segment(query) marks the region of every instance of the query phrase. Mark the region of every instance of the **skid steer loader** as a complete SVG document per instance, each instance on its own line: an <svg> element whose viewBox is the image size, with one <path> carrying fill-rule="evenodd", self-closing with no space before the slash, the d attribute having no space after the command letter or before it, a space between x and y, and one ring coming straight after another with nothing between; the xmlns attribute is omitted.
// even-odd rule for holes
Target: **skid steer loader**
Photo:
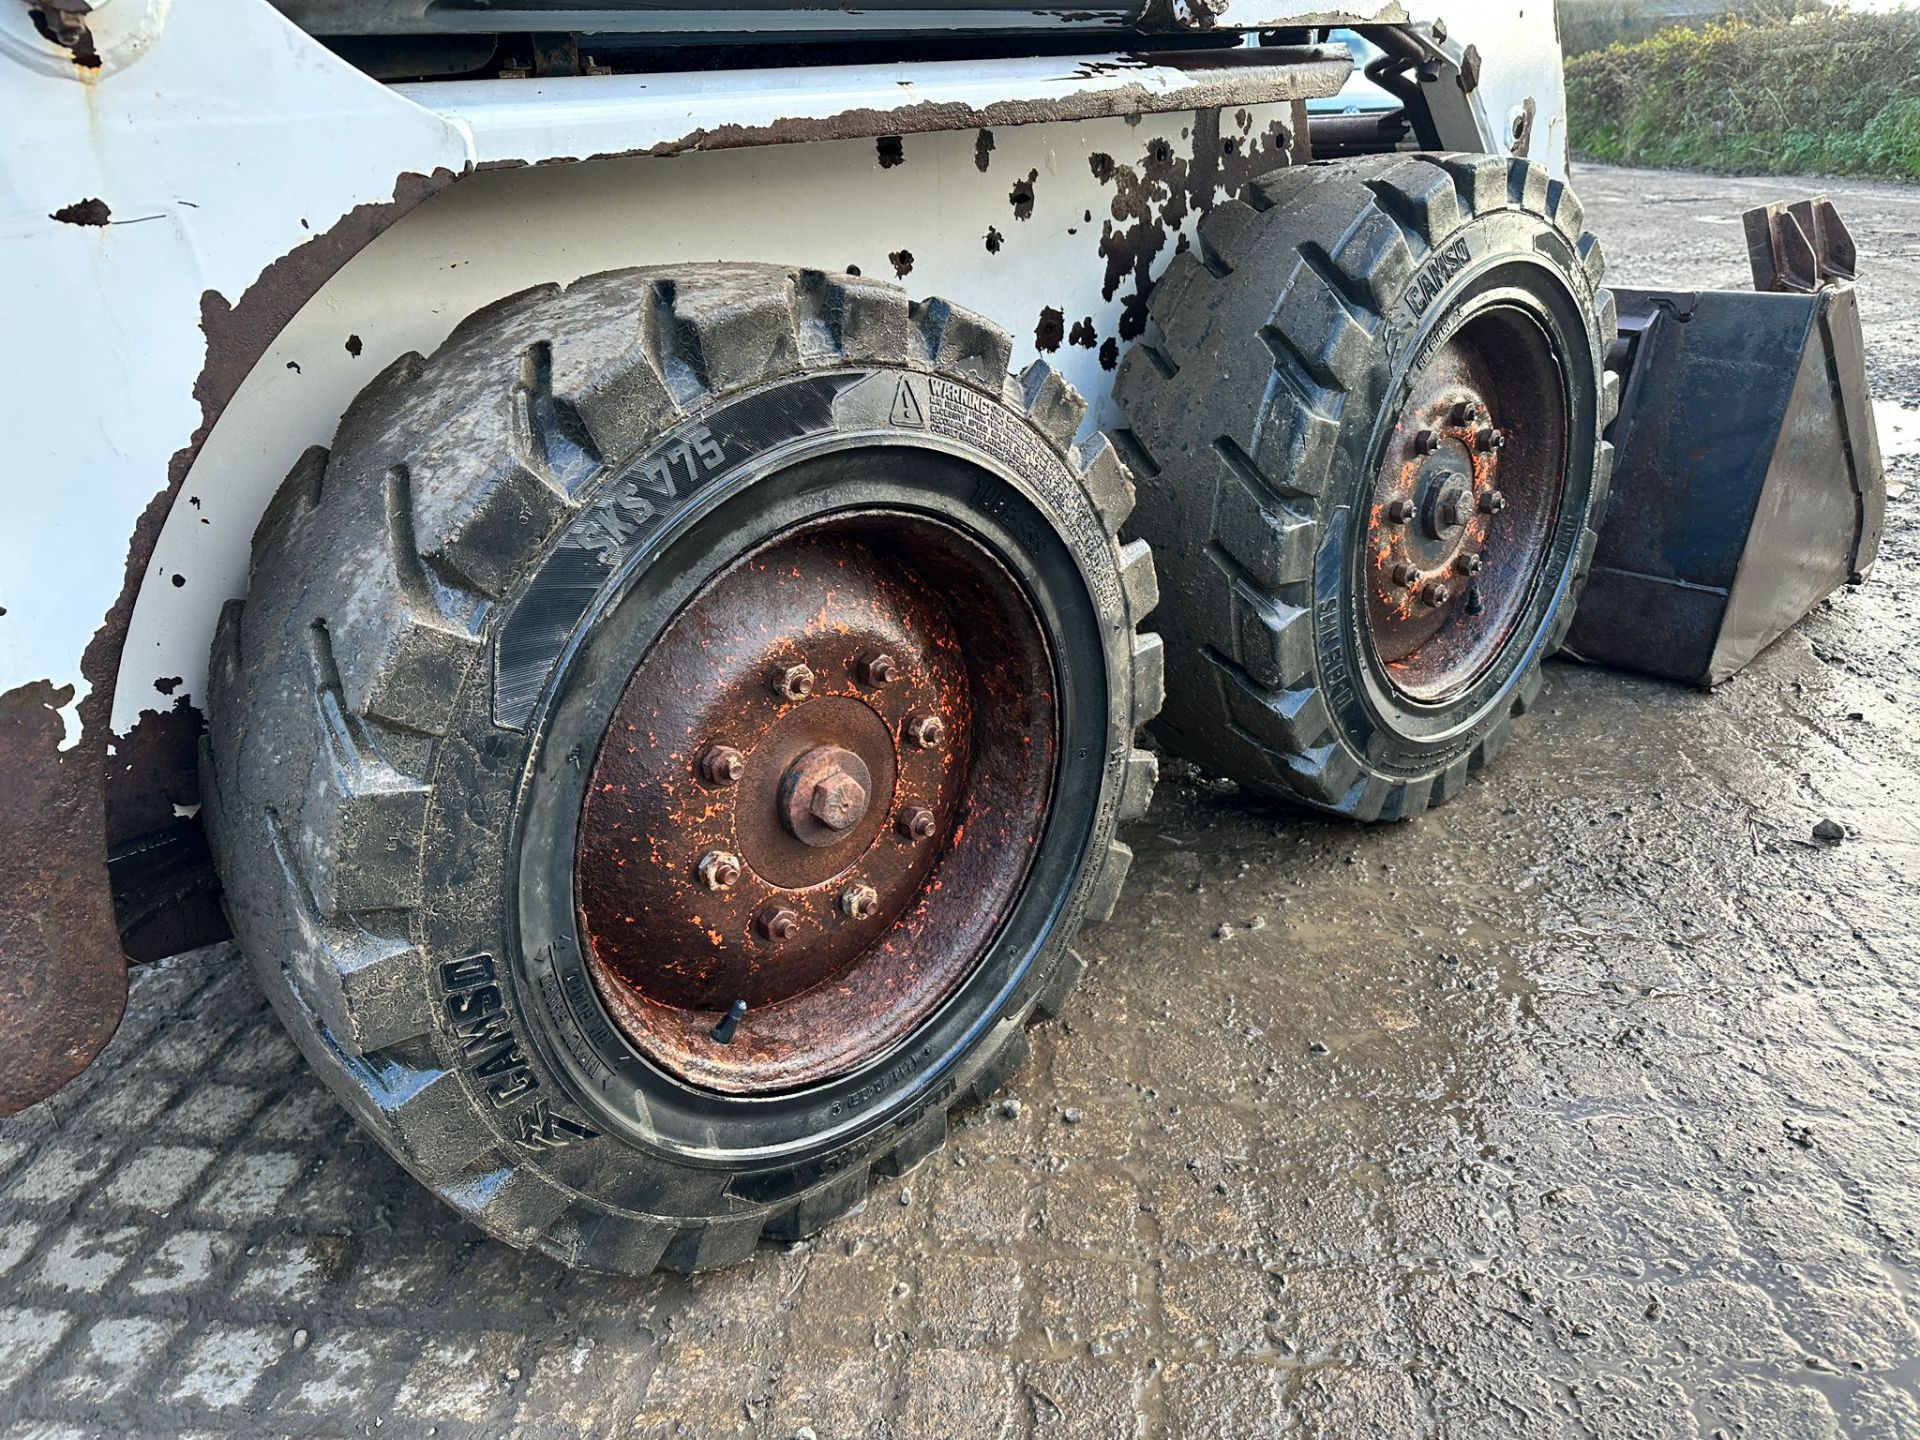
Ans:
<svg viewBox="0 0 1920 1440"><path fill-rule="evenodd" d="M1753 217L1757 293L1614 292L1570 181L1553 7L1469 0L1440 13L1381 0L1331 10L1287 0L671 5L642 0L0 0L8 463L0 539L0 1110L30 1105L87 1066L119 1021L128 964L233 935L308 1061L404 1167L493 1236L600 1270L714 1267L823 1226L942 1143L951 1110L997 1090L1082 972L1073 933L1109 915L1131 859L1117 829L1149 806L1159 744L1264 794L1363 821L1408 820L1449 799L1511 740L1554 650L1711 684L1873 559L1883 501L1844 226L1812 202Z"/></svg>

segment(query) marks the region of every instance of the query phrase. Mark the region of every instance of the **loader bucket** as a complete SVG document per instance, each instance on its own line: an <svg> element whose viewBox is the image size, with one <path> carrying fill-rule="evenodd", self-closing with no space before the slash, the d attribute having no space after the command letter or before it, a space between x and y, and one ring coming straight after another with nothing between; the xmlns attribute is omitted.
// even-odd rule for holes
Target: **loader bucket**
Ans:
<svg viewBox="0 0 1920 1440"><path fill-rule="evenodd" d="M1748 232L1757 292L1616 290L1620 336L1610 363L1621 373L1622 407L1610 437L1617 451L1614 481L1587 587L1564 647L1573 658L1704 686L1714 686L1737 672L1837 586L1863 580L1877 552L1885 506L1885 480L1867 390L1857 297L1850 281L1854 247L1830 205L1817 201L1749 212Z"/></svg>

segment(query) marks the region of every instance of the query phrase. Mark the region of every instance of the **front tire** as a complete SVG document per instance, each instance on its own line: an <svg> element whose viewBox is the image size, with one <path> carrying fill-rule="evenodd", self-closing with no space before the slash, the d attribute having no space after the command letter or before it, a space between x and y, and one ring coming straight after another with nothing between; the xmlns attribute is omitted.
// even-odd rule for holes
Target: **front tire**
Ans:
<svg viewBox="0 0 1920 1440"><path fill-rule="evenodd" d="M1602 365L1615 323L1600 250L1570 189L1527 160L1471 155L1388 155L1321 163L1267 175L1201 220L1198 251L1178 255L1149 298L1150 332L1123 364L1116 391L1130 428L1119 435L1141 485L1134 530L1154 546L1166 595L1157 620L1168 645L1169 703L1157 726L1171 748L1258 791L1358 819L1404 819L1446 799L1500 750L1541 687L1541 663L1563 637L1589 565L1613 456L1601 435L1617 408L1617 380Z"/></svg>
<svg viewBox="0 0 1920 1440"><path fill-rule="evenodd" d="M431 359L403 356L353 403L330 451L308 452L261 520L247 600L229 605L216 638L208 710L209 825L236 932L285 1023L336 1094L412 1173L494 1236L597 1270L701 1269L742 1259L761 1237L809 1234L942 1143L949 1109L992 1092L1022 1060L1028 1020L1055 1012L1082 969L1070 935L1110 912L1130 857L1113 830L1148 804L1155 767L1131 742L1161 696L1159 641L1137 627L1157 596L1147 547L1116 540L1133 488L1109 444L1074 445L1085 405L1043 362L1009 378L1010 339L976 316L869 281L756 266L717 265L609 273L508 298L463 322Z"/></svg>

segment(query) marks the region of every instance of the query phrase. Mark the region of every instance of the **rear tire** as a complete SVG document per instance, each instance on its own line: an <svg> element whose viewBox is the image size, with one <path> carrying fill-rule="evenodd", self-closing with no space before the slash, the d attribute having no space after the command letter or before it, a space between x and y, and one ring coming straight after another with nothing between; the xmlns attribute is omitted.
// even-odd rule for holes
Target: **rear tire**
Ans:
<svg viewBox="0 0 1920 1440"><path fill-rule="evenodd" d="M1170 700L1156 728L1170 748L1257 791L1358 819L1404 819L1446 799L1500 750L1541 687L1541 662L1563 638L1589 565L1613 456L1601 435L1617 409L1617 380L1602 364L1616 326L1600 250L1569 187L1526 160L1487 156L1396 154L1322 163L1269 174L1201 219L1198 250L1177 255L1149 299L1149 333L1124 362L1115 390L1130 428L1116 435L1141 487L1132 530L1153 545L1165 593L1157 621L1166 641ZM1441 361L1484 379L1500 440L1515 437L1506 472L1531 476L1535 506L1500 512L1506 496L1489 497L1497 450L1478 453L1472 424L1448 425L1434 402L1471 395ZM1403 461L1409 487L1446 480L1447 520L1379 518ZM1550 351L1552 381L1523 378L1518 350ZM1424 479L1416 464L1427 455L1453 469Z"/></svg>
<svg viewBox="0 0 1920 1440"><path fill-rule="evenodd" d="M357 397L329 450L310 450L288 478L256 532L249 595L222 614L208 688L207 817L235 931L285 1023L333 1091L412 1174L494 1236L596 1270L704 1269L742 1259L761 1238L807 1235L943 1143L949 1110L995 1090L1025 1057L1027 1021L1056 1012L1083 967L1067 943L1079 923L1109 914L1131 857L1113 831L1148 805L1155 764L1132 740L1161 697L1160 644L1136 627L1157 596L1147 547L1116 539L1133 487L1109 443L1074 444L1085 405L1043 362L1009 378L1010 338L976 316L869 281L760 266L711 265L609 273L512 296L465 320L430 359L405 355ZM838 526L832 556L871 557L880 592L927 592L967 554L1009 616L1030 613L1050 681L1051 790L1023 836L997 832L991 802L993 715L972 720L938 779L942 830L920 851L904 825L846 820L871 797L836 771L837 802L747 837L819 864L773 880L721 878L701 853L727 800L700 757L629 735L626 683L718 582L826 526ZM856 910L887 943L942 901L912 886L994 842L1031 852L977 899L978 946L855 1045L794 1020L824 985L809 973L782 989L774 925L724 909L734 891L785 895L822 966L842 965ZM890 807L920 760L890 749L918 717L892 716L869 668L805 648L830 641L802 627L786 638L821 667L818 693L768 693L755 650L744 663L765 735L825 697L896 791L870 798ZM727 991L682 975L657 996L626 988L589 926L656 925L663 906L687 908L755 988L755 1010L727 1025ZM645 843L611 801L598 763L638 765L633 807L673 794L699 801ZM667 901L612 898L571 873L586 849L664 885ZM844 899L866 846L932 859L891 863L893 912ZM775 1022L790 1027L783 1065L744 1066L772 1049ZM962 659L953 684L982 683L984 660ZM891 974L910 972L923 951L900 941Z"/></svg>

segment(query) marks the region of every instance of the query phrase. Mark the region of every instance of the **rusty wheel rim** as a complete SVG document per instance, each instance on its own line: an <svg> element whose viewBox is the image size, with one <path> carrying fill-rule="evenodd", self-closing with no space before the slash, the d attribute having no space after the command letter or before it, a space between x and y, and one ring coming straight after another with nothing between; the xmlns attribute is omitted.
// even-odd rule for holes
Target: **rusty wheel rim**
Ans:
<svg viewBox="0 0 1920 1440"><path fill-rule="evenodd" d="M1491 668L1526 614L1552 539L1565 475L1570 419L1552 343L1537 321L1515 306L1494 306L1473 315L1411 376L1409 393L1382 455L1370 501L1363 572L1367 642L1394 690L1416 704L1439 705L1468 689Z"/></svg>
<svg viewBox="0 0 1920 1440"><path fill-rule="evenodd" d="M596 989L626 1038L655 1064L693 1084L730 1094L777 1093L840 1076L886 1053L951 995L981 961L1018 896L1047 818L1058 746L1053 664L1042 628L1018 581L980 544L958 528L920 515L867 513L826 518L780 535L732 564L698 590L637 664L602 736L578 819L574 905Z"/></svg>

